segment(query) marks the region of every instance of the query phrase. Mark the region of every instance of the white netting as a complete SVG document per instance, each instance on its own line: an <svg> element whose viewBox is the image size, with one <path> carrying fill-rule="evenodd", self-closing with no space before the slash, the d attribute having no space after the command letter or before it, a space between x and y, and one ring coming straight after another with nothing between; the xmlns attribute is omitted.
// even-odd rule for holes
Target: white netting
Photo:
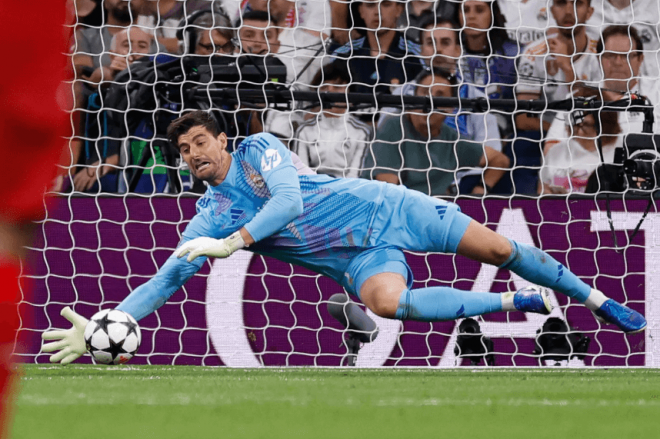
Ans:
<svg viewBox="0 0 660 439"><path fill-rule="evenodd" d="M453 195L464 212L511 238L543 248L575 273L613 297L644 313L650 325L646 334L628 336L598 324L585 308L557 294L554 315L591 340L585 359L572 359L571 365L660 365L660 347L652 341L660 316L654 271L658 217L653 209L630 244L625 232L634 229L647 203L643 200L614 198L612 208L618 246L629 244L625 251L617 253L605 211L605 202L596 196L551 196L604 189L608 174L592 176L602 161L614 163L625 134L642 132L644 114L629 112L574 113L548 110L549 103L570 98L628 102L629 91L644 95L657 110L660 4L654 0L635 0L621 10L608 0L346 2L330 0L208 0L167 1L102 2L85 17L81 2L69 2L77 10L71 53L76 75L70 86L77 105L72 114L71 163L55 190L61 202L47 212L39 238L31 251L35 294L22 300L20 311L33 314L34 321L21 327L26 361L45 361L38 338L45 329L69 326L58 313L67 304L85 316L117 304L132 290L153 276L178 242L204 184L192 178L185 164L164 139L167 124L188 109L210 109L233 149L245 136L262 131L273 132L318 173L395 181L434 196ZM328 298L342 287L313 273L275 260L240 252L230 258L209 263L157 312L141 321L143 343L135 362L245 366L272 365L340 365L344 352L341 327L325 310ZM361 350L358 366L400 365L451 366L470 363L455 356L458 323L403 323L376 318L381 333ZM475 291L506 291L527 285L507 273L453 256L434 254L408 254L416 286L448 285ZM534 340L547 317L502 313L477 319L485 336L492 340L495 365L539 365L539 349ZM455 109L436 109L413 100L414 96L461 97ZM521 101L537 100L535 107L523 107Z"/></svg>

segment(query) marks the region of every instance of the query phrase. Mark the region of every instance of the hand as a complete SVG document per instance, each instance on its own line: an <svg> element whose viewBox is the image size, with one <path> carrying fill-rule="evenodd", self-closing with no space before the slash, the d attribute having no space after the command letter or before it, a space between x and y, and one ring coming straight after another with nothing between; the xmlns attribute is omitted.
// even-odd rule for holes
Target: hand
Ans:
<svg viewBox="0 0 660 439"><path fill-rule="evenodd" d="M112 56L112 60L110 66L109 64L109 68L115 72L119 72L124 70L129 67L127 66L129 65L131 60L127 57L123 56Z"/></svg>
<svg viewBox="0 0 660 439"><path fill-rule="evenodd" d="M555 61L557 66L563 70L571 68L571 56L569 56L569 51L570 49L568 43L557 38L548 38L549 53L557 56L553 57Z"/></svg>
<svg viewBox="0 0 660 439"><path fill-rule="evenodd" d="M84 168L75 174L73 178L73 186L75 191L85 192L91 188L97 181L97 173L98 167L92 166L93 167Z"/></svg>
<svg viewBox="0 0 660 439"><path fill-rule="evenodd" d="M191 262L195 259L201 256L208 256L220 258L226 258L236 251L245 247L245 243L239 232L236 232L225 239L217 239L206 237L202 237L191 240L180 247L175 253L179 259L189 253L187 261Z"/></svg>
<svg viewBox="0 0 660 439"><path fill-rule="evenodd" d="M86 352L86 346L84 338L84 333L88 320L76 313L68 307L65 307L60 314L73 324L72 328L65 330L59 330L49 331L42 334L42 339L47 340L60 340L52 343L44 344L42 348L43 352L49 352L60 351L50 357L50 363L59 362L64 365L68 364L80 357Z"/></svg>

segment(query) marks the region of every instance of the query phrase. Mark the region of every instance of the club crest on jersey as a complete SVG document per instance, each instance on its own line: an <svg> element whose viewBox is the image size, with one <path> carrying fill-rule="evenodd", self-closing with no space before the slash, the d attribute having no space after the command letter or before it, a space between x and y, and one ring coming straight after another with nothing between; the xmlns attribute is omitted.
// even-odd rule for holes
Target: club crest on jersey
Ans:
<svg viewBox="0 0 660 439"><path fill-rule="evenodd" d="M261 164L261 171L266 172L271 170L278 166L281 163L282 159L279 153L276 149L267 149L262 157Z"/></svg>
<svg viewBox="0 0 660 439"><path fill-rule="evenodd" d="M265 183L265 182L262 176L258 174L250 174L250 178L253 182L255 186L256 187L260 189L264 187ZM263 167L263 162L262 164L262 169Z"/></svg>

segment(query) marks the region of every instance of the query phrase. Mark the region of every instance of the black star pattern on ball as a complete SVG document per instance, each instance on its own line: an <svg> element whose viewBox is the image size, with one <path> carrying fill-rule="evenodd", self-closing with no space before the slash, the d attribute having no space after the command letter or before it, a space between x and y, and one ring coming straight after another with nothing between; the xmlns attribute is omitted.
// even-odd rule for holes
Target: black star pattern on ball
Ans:
<svg viewBox="0 0 660 439"><path fill-rule="evenodd" d="M108 332L108 327L107 327L109 323L115 323L113 322L109 322L107 319L107 315L100 319L94 320L96 322L97 326L96 330L93 332L95 333L100 330L107 334Z"/></svg>
<svg viewBox="0 0 660 439"><path fill-rule="evenodd" d="M120 342L116 343L111 339L109 337L110 346L109 348L100 350L101 351L106 352L111 354L113 363L116 359L120 356L118 355L130 353L123 349L123 345L125 341L125 339L121 340Z"/></svg>
<svg viewBox="0 0 660 439"><path fill-rule="evenodd" d="M102 318L95 320L97 327L94 332L103 331L107 336L110 346L104 349L99 349L91 345L91 337L88 343L88 349L92 352L105 352L110 354L113 362L122 354L130 354L131 356L135 353L124 349L123 345L127 337L132 333L137 337L137 325L134 323L129 321L123 322L118 322L113 320L109 320L107 315ZM117 342L113 341L109 335L108 328L109 324L121 324L127 328L127 334L123 339Z"/></svg>
<svg viewBox="0 0 660 439"><path fill-rule="evenodd" d="M136 324L129 321L127 322L120 322L123 324L128 328L128 332L127 333L126 338L131 334L135 334L139 339L137 332L137 326Z"/></svg>

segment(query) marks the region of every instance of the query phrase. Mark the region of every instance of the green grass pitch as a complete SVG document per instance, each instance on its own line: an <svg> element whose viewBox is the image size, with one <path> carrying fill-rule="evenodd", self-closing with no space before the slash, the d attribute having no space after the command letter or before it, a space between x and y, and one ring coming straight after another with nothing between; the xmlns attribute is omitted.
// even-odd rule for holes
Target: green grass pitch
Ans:
<svg viewBox="0 0 660 439"><path fill-rule="evenodd" d="M487 438L660 438L660 370L597 370L533 369L518 370L344 369L271 369L247 370L202 367L120 366L115 367L27 365L23 368L15 412L12 438L159 438L447 438L464 437Z"/></svg>

